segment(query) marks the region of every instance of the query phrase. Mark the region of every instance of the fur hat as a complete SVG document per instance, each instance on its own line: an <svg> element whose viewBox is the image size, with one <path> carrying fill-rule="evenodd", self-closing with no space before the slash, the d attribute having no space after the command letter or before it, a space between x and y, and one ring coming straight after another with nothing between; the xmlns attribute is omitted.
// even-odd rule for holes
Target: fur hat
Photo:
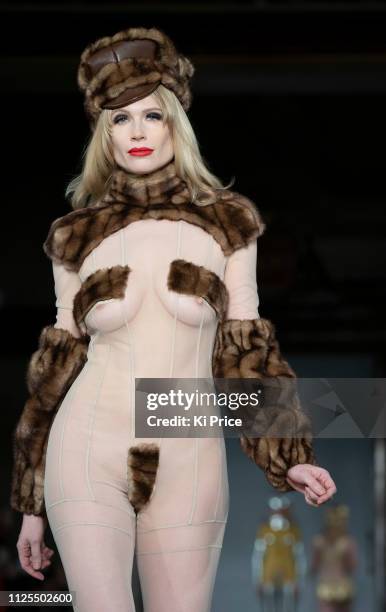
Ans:
<svg viewBox="0 0 386 612"><path fill-rule="evenodd" d="M102 109L107 108L112 109L119 108L149 95L161 84L174 92L185 111L189 109L192 97L188 82L194 73L194 66L188 58L178 53L171 39L163 32L155 28L146 29L138 27L121 31L111 36L101 38L87 46L81 55L77 76L77 80L80 90L85 96L84 107L92 129L94 129L96 121Z"/></svg>

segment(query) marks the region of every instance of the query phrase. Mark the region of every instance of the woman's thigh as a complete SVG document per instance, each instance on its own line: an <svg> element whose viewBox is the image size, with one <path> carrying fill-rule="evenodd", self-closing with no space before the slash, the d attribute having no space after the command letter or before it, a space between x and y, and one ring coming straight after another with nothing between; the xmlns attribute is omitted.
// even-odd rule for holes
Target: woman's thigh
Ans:
<svg viewBox="0 0 386 612"><path fill-rule="evenodd" d="M137 562L142 591L145 612L209 612L213 590L227 519L229 503L228 480L224 440L219 438L175 439L162 438L160 442L159 462L154 488L148 502L137 514Z"/></svg>
<svg viewBox="0 0 386 612"><path fill-rule="evenodd" d="M208 545L202 548L195 548L175 551L167 550L156 553L137 553L137 562L145 612L210 612L214 585L221 551L221 546ZM170 532L170 538L172 542L176 534Z"/></svg>
<svg viewBox="0 0 386 612"><path fill-rule="evenodd" d="M135 612L131 583L135 540L135 514L130 512L123 512L119 506L114 504L114 495L112 495L110 504L87 500L71 500L58 502L48 509L47 516L65 573L69 590L74 591L75 599L74 612L104 612L109 609L119 612Z"/></svg>

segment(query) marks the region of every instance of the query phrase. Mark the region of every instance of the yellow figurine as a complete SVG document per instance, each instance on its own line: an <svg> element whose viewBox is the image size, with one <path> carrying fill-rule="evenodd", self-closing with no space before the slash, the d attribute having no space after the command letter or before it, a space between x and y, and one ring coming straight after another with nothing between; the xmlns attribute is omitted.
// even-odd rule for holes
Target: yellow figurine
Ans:
<svg viewBox="0 0 386 612"><path fill-rule="evenodd" d="M285 612L295 612L298 601L300 581L304 579L306 568L306 562L301 532L299 528L292 519L290 509L290 502L287 496L275 497L269 499L270 516L267 522L262 524L257 531L252 558L252 580L264 612L274 612L279 610Z"/></svg>

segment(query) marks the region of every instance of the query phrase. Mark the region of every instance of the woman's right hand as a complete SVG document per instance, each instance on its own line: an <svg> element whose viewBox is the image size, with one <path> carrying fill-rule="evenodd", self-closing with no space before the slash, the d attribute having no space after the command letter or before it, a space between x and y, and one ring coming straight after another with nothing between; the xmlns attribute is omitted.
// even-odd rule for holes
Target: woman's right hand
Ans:
<svg viewBox="0 0 386 612"><path fill-rule="evenodd" d="M23 514L23 520L21 529L18 540L16 545L21 566L28 574L40 580L44 580L44 575L41 571L51 564L51 558L55 551L47 547L44 542L44 533L46 525L46 520L44 517L31 514Z"/></svg>

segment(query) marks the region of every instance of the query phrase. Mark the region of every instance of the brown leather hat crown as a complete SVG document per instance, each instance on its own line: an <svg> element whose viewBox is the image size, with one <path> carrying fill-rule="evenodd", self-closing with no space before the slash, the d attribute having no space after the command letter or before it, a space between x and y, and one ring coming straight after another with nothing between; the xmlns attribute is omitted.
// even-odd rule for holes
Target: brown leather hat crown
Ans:
<svg viewBox="0 0 386 612"><path fill-rule="evenodd" d="M129 28L110 37L104 37L87 46L81 55L77 78L78 86L85 96L84 107L93 129L102 109L107 108L112 109L119 108L149 95L161 84L174 92L186 112L190 108L192 96L188 82L194 73L194 66L188 58L178 53L171 39L163 32L155 28Z"/></svg>

